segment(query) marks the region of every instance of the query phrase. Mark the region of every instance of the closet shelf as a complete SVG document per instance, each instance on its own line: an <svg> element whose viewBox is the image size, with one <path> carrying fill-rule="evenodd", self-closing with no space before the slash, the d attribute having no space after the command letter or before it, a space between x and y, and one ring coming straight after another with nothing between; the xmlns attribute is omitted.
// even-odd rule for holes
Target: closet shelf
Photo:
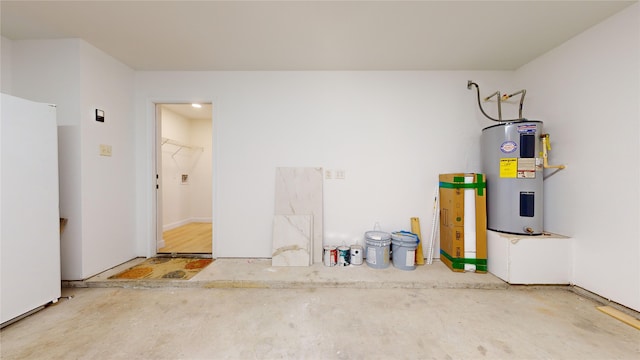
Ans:
<svg viewBox="0 0 640 360"><path fill-rule="evenodd" d="M166 145L165 144L177 146L179 148L172 154L172 158L174 156L183 149L195 150L200 151L204 151L203 147L187 144L168 138L162 137L162 146Z"/></svg>

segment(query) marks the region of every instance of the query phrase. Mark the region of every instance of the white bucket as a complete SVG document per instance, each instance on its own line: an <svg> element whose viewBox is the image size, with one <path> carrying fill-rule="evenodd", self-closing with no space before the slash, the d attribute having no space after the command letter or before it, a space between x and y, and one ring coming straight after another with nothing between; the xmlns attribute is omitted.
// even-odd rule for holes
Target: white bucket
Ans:
<svg viewBox="0 0 640 360"><path fill-rule="evenodd" d="M403 270L413 270L417 267L415 265L416 251L419 241L417 235L406 232L395 232L391 234L392 250L392 259L394 267Z"/></svg>
<svg viewBox="0 0 640 360"><path fill-rule="evenodd" d="M365 233L366 251L366 262L369 267L381 269L388 267L390 262L390 254L391 236L389 233L378 231L370 231Z"/></svg>

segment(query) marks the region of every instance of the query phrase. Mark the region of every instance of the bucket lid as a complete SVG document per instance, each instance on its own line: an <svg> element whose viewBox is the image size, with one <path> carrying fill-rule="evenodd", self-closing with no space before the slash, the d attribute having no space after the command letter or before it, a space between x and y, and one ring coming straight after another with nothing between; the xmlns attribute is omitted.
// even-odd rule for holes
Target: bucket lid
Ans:
<svg viewBox="0 0 640 360"><path fill-rule="evenodd" d="M416 234L404 231L399 231L401 232L395 232L391 234L392 242L397 243L417 244L419 242L419 238Z"/></svg>
<svg viewBox="0 0 640 360"><path fill-rule="evenodd" d="M385 232L379 231L369 231L365 233L365 235L366 239L371 240L379 240L377 241L384 240L388 240L391 238L391 234Z"/></svg>
<svg viewBox="0 0 640 360"><path fill-rule="evenodd" d="M386 247L390 245L391 245L392 241L389 237L389 239L377 240L367 238L365 241L367 246L382 247Z"/></svg>

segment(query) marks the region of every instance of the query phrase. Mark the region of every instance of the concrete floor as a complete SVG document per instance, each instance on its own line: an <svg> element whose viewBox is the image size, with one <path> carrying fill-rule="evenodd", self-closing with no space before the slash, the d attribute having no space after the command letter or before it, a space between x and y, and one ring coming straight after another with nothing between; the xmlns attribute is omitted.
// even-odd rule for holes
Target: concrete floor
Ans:
<svg viewBox="0 0 640 360"><path fill-rule="evenodd" d="M175 287L218 288L326 288L362 288L366 289L381 288L448 288L507 289L509 285L491 274L457 273L450 270L442 263L436 260L432 265L418 266L415 270L409 271L396 269L392 265L384 269L374 269L366 265L343 267L327 267L320 263L307 267L272 267L270 259L218 259L189 280L108 280L109 277L145 260L140 257L82 282L67 282L65 286L76 287L141 287L146 288L171 286Z"/></svg>
<svg viewBox="0 0 640 360"><path fill-rule="evenodd" d="M4 328L0 333L0 356L4 359L385 359L640 359L640 331L596 310L599 304L564 287L510 287L490 274L453 273L440 263L408 271L361 267L339 268L272 268L262 260L217 260L212 265L192 279L173 286L174 282L161 282L166 287L158 287L157 283L108 281L102 276L63 289L63 296L73 296Z"/></svg>

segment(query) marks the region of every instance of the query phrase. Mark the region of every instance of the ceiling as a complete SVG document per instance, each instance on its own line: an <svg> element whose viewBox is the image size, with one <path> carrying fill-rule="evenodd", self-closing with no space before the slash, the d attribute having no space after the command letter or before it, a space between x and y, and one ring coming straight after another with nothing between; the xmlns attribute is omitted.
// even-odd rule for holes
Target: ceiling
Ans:
<svg viewBox="0 0 640 360"><path fill-rule="evenodd" d="M212 119L212 106L209 102L209 104L199 104L203 107L199 108L194 107L190 104L161 104L162 108L167 109L176 113L188 119L195 120L205 119L210 120Z"/></svg>
<svg viewBox="0 0 640 360"><path fill-rule="evenodd" d="M23 1L2 1L0 3L2 36L13 40L32 39L81 38L136 70L437 70L514 70L569 39L579 33L637 1L305 1Z"/></svg>

